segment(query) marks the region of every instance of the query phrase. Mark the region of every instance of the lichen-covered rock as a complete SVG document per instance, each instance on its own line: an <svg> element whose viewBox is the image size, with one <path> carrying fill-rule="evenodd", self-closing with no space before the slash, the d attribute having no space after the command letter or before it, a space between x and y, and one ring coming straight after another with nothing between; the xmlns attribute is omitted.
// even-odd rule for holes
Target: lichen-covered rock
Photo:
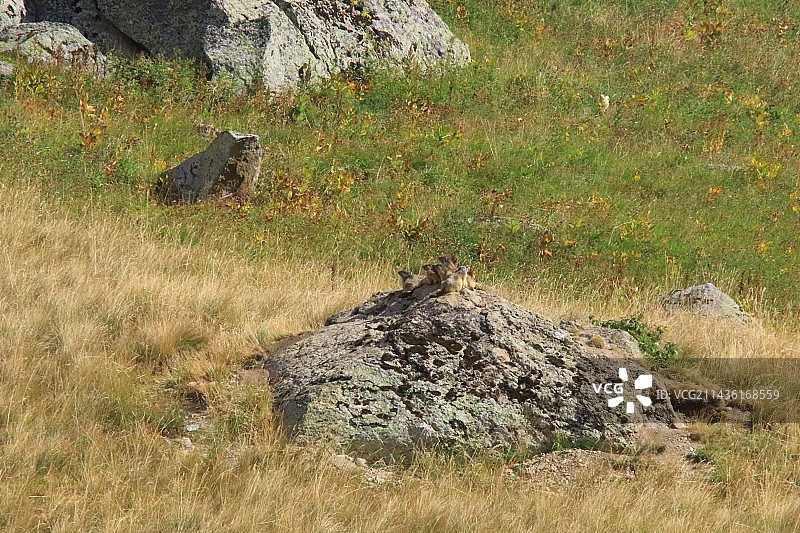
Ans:
<svg viewBox="0 0 800 533"><path fill-rule="evenodd" d="M371 66L388 67L414 63L425 68L443 64L462 65L470 60L468 48L451 33L449 29L424 0L176 0L169 2L153 0L29 0L35 20L54 20L73 24L100 45L125 51L146 50L153 54L180 55L206 63L214 76L227 75L244 85L258 79L271 89L280 90L307 80L321 79L341 71Z"/></svg>
<svg viewBox="0 0 800 533"><path fill-rule="evenodd" d="M26 8L23 0L0 0L0 28L21 23L26 15Z"/></svg>
<svg viewBox="0 0 800 533"><path fill-rule="evenodd" d="M365 66L367 63L397 65L414 62L426 68L440 63L462 65L470 61L470 55L466 45L454 37L449 29L424 0L361 0L352 1L333 0L325 2L309 0L297 0L285 1L275 1L301 32L312 54L317 58L326 74Z"/></svg>
<svg viewBox="0 0 800 533"><path fill-rule="evenodd" d="M13 75L14 69L13 65L2 61L0 61L0 79L6 77L10 77Z"/></svg>
<svg viewBox="0 0 800 533"><path fill-rule="evenodd" d="M194 52L191 57L199 57L208 64L214 77L226 76L241 84L248 85L257 80L270 89L279 90L294 86L304 81L315 80L326 76L329 72L310 49L302 32L275 2L261 2L249 4L245 2L231 2L219 13L217 18L227 21L210 27L203 33L201 41L196 45L200 53Z"/></svg>
<svg viewBox="0 0 800 533"><path fill-rule="evenodd" d="M435 287L427 286L409 295L400 292L380 293L356 309L332 316L324 328L305 336L266 359L265 367L271 374L286 430L302 442L330 440L372 450L403 450L411 447L456 446L471 449L520 445L535 446L558 439L599 441L612 445L625 444L636 432L636 425L627 422L669 423L681 417L673 411L669 399L658 399L653 391L641 392L654 402L647 409L626 415L625 410L608 408L607 396L598 393L592 386L618 377L620 360L587 349L548 319L484 291L470 290L437 297ZM648 373L634 361L624 361L632 378Z"/></svg>
<svg viewBox="0 0 800 533"><path fill-rule="evenodd" d="M687 310L695 312L702 315L728 319L743 325L753 322L754 318L741 308L734 300L711 283L704 284L675 290L662 298L660 303L663 308L670 311Z"/></svg>
<svg viewBox="0 0 800 533"><path fill-rule="evenodd" d="M26 23L0 28L0 52L16 53L30 61L37 61L67 66L84 68L99 76L106 75L106 57L74 27L68 24L48 22L40 23Z"/></svg>
<svg viewBox="0 0 800 533"><path fill-rule="evenodd" d="M258 135L226 131L222 131L206 150L195 155L165 173L162 177L158 188L161 195L172 201L194 201L212 195L234 195L245 197L252 195L257 184L262 158L262 150Z"/></svg>

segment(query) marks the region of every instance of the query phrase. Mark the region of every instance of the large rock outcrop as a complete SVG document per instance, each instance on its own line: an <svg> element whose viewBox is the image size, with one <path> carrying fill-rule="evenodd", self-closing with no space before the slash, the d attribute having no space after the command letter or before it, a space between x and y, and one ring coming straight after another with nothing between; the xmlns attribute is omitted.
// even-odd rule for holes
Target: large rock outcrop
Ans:
<svg viewBox="0 0 800 533"><path fill-rule="evenodd" d="M469 51L465 44L458 40L424 0L176 0L169 2L155 0L28 0L30 16L36 20L67 22L76 26L86 35L106 49L113 48L127 52L144 50L154 54L181 55L206 63L214 76L228 75L245 84L261 79L270 89L282 89L306 80L320 79L341 71L369 66L393 66L413 62L425 68L440 64L463 65L469 61Z"/></svg>
<svg viewBox="0 0 800 533"><path fill-rule="evenodd" d="M270 374L287 433L304 442L329 440L370 450L406 450L412 447L455 446L470 449L521 445L538 446L561 439L623 446L636 436L639 421L664 426L682 418L673 409L668 397L659 400L655 392L658 381L649 390L635 391L653 403L630 414L623 404L611 409L608 395L593 388L607 382L621 383L620 367L624 365L631 383L646 370L629 358L630 335L603 331L609 341L596 349L581 342L581 330L566 331L544 317L482 290L469 290L437 297L437 286L425 286L408 295L401 292L379 293L358 308L332 316L324 328L302 337L267 358L264 364Z"/></svg>
<svg viewBox="0 0 800 533"><path fill-rule="evenodd" d="M681 310L695 312L701 315L726 319L742 325L752 323L755 319L741 308L734 300L711 283L703 284L675 290L664 296L660 302L661 306L668 311L677 311Z"/></svg>
<svg viewBox="0 0 800 533"><path fill-rule="evenodd" d="M47 22L40 23L26 23L0 28L0 52L15 53L31 61L37 61L69 66L82 67L102 77L106 72L106 57L74 27L68 24Z"/></svg>
<svg viewBox="0 0 800 533"><path fill-rule="evenodd" d="M215 139L207 149L193 156L177 166L167 171L161 178L158 189L161 195L170 201L194 201L212 195L236 195L242 197L250 196L254 191L258 180L262 157L262 150L258 135L223 131Z"/></svg>

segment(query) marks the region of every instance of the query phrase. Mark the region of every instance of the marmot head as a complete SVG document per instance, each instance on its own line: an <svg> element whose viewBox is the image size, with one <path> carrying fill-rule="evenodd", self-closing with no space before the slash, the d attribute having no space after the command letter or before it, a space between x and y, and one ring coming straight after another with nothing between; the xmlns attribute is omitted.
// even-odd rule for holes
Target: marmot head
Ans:
<svg viewBox="0 0 800 533"><path fill-rule="evenodd" d="M457 263L454 258L445 256L438 256L439 264L445 267L450 268L455 270L457 267Z"/></svg>

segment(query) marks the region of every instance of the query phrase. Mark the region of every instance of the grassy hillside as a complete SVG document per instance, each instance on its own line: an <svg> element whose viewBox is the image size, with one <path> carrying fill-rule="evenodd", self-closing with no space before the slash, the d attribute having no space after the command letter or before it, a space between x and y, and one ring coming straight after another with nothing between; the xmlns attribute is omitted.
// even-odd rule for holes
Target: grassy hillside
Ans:
<svg viewBox="0 0 800 533"><path fill-rule="evenodd" d="M708 468L688 474L677 465L641 457L634 480L586 468L571 485L554 489L505 478L505 459L420 456L409 469L396 468L402 486L375 486L330 465L330 450L295 447L279 435L267 391L240 383L238 372L282 336L319 327L327 315L397 283L392 268L418 263L443 251L457 254L502 294L549 317L617 317L637 313L674 285L712 280L739 298L768 325L745 329L647 310L648 323L664 325L680 352L705 357L798 357L800 186L800 4L780 1L434 1L433 6L471 47L474 63L457 72L357 73L276 96L257 86L243 96L223 81L212 83L188 62L164 60L119 61L115 75L105 81L15 60L16 76L0 85L0 240L4 264L0 283L0 531L264 531L463 531L512 530L571 531L797 531L800 527L800 431L796 425L758 426L749 432L731 425L691 427ZM208 145L213 126L259 133L267 151L258 194L246 205L227 200L165 207L154 200L152 188L161 172ZM610 96L607 111L597 106L602 94ZM199 431L187 432L186 423L202 421ZM183 449L181 438L190 437L196 448Z"/></svg>
<svg viewBox="0 0 800 533"><path fill-rule="evenodd" d="M506 460L486 456L467 461L457 457L422 455L408 468L395 467L402 486L366 484L360 474L337 470L331 462L331 450L295 447L283 438L272 415L269 391L238 382L237 371L279 336L318 327L332 309L354 304L395 281L387 274L332 275L298 261L270 258L253 265L232 250L180 244L177 238L155 238L128 216L99 215L88 210L83 220L52 206L35 192L0 186L0 235L6 267L0 277L0 529L6 531L526 531L796 531L800 524L798 507L800 435L797 425L761 426L750 432L730 424L692 427L707 466L692 475L675 462L660 463L658 456L635 459L636 479L621 478L612 468L579 469L573 484L555 488L505 477ZM650 314L646 319L668 326L669 340L701 357L799 356L796 330L773 332ZM632 300L626 307L609 307L598 301L565 305L559 295L538 291L504 293L516 301L551 316L620 315L640 309L643 301ZM293 273L305 265L312 272L299 280ZM195 447L185 450L179 439L189 437ZM184 429L192 421L203 424L196 432Z"/></svg>
<svg viewBox="0 0 800 533"><path fill-rule="evenodd" d="M257 89L239 97L224 83L210 84L187 63L141 61L121 66L116 76L102 83L33 66L18 65L19 73L1 90L0 145L3 179L39 187L51 199L82 206L88 203L123 211L184 242L219 242L260 258L278 250L314 256L335 268L367 259L405 265L447 249L473 264L485 279L539 280L624 298L637 288L714 280L750 306L794 307L799 276L800 184L798 180L800 8L793 2L759 1L540 2L471 0L433 4L471 48L474 61L467 69L435 75L410 71L406 77L367 71L284 96ZM202 124L260 133L268 151L258 196L248 205L168 207L153 206L148 194L159 173L208 144ZM606 112L597 106L602 94L610 96Z"/></svg>

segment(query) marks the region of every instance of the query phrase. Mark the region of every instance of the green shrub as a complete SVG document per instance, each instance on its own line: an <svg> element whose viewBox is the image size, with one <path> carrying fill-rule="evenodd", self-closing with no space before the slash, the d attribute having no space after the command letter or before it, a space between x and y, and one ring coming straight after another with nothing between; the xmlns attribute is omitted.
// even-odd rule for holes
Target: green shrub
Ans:
<svg viewBox="0 0 800 533"><path fill-rule="evenodd" d="M655 363L656 368L665 366L674 361L677 357L677 348L675 344L670 342L662 343L660 342L664 332L664 328L659 326L655 327L650 326L644 322L643 315L640 314L614 320L610 320L597 323L599 326L622 330L631 334L637 342L644 355Z"/></svg>

